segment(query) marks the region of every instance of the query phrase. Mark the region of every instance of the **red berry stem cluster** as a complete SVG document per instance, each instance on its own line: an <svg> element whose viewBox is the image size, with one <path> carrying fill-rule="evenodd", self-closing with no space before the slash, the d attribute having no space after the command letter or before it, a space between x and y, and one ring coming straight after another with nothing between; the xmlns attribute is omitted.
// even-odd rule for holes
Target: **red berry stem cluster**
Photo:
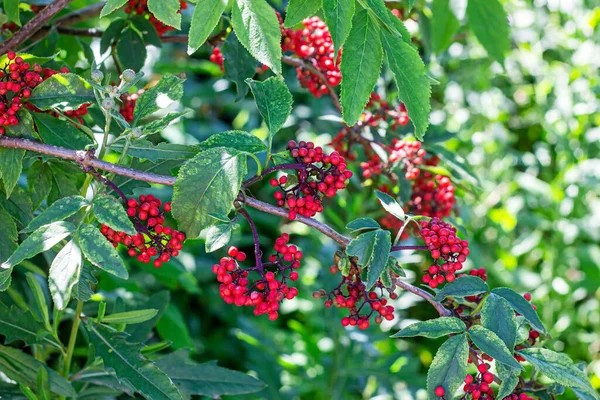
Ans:
<svg viewBox="0 0 600 400"><path fill-rule="evenodd" d="M280 189L274 195L279 207L288 207L290 220L294 220L298 214L307 217L312 217L323 210L322 197L333 197L340 190L346 187L348 179L352 178L352 172L348 170L344 158L334 151L330 154L325 153L320 146L316 146L311 142L303 142L297 143L293 140L288 143L287 149L298 164L295 173L282 176L278 179L273 178L269 181L271 185Z"/></svg>
<svg viewBox="0 0 600 400"><path fill-rule="evenodd" d="M156 29L158 33L161 37L166 33L170 31L175 30L175 28L164 24L160 21L149 11L147 3L148 3L148 0L128 0L127 4L123 10L128 14L134 14L143 16L147 18L152 24ZM183 10L187 9L187 4L184 0L179 0L180 8L178 11L179 14Z"/></svg>
<svg viewBox="0 0 600 400"><path fill-rule="evenodd" d="M221 50L218 46L214 46L212 50L211 54L209 57L210 61L218 65L222 72L224 72L224 58L222 54Z"/></svg>
<svg viewBox="0 0 600 400"><path fill-rule="evenodd" d="M138 98L144 91L144 89L140 89L135 93L125 93L120 96L121 102L120 106L119 111L126 121L130 123L134 120L134 112L136 103Z"/></svg>
<svg viewBox="0 0 600 400"><path fill-rule="evenodd" d="M475 400L482 399L480 400L488 399L486 400L494 399L494 392L490 385L494 382L495 376L489 371L489 364L482 362L477 365L478 374L474 375L468 375L465 377L463 389L465 393L464 399L468 395ZM473 362L472 353L469 362Z"/></svg>
<svg viewBox="0 0 600 400"><path fill-rule="evenodd" d="M131 257L136 257L138 261L149 264L154 256L153 265L157 268L161 267L163 263L168 262L170 258L178 255L183 246L182 244L185 239L185 234L164 225L165 219L165 213L171 212L171 206L169 202L164 203L152 195L140 195L138 199L133 198L127 199L127 214L133 222L137 231L136 235L128 235L124 232L115 231L106 225L102 225L101 229L102 233L116 248L120 242L128 248L127 254Z"/></svg>

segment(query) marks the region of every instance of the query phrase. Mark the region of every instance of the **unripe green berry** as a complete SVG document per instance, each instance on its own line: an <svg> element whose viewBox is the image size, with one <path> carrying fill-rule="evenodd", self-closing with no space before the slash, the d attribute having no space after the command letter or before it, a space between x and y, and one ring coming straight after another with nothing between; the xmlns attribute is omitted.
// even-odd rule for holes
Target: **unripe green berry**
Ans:
<svg viewBox="0 0 600 400"><path fill-rule="evenodd" d="M103 80L104 76L103 72L99 70L96 70L92 72L91 77L95 82L99 83Z"/></svg>
<svg viewBox="0 0 600 400"><path fill-rule="evenodd" d="M121 76L122 80L129 83L134 81L133 80L136 78L136 75L134 71L130 69L125 69L127 70L124 70Z"/></svg>
<svg viewBox="0 0 600 400"><path fill-rule="evenodd" d="M102 102L102 107L106 110L112 110L115 106L116 105L115 101L111 98L105 98Z"/></svg>

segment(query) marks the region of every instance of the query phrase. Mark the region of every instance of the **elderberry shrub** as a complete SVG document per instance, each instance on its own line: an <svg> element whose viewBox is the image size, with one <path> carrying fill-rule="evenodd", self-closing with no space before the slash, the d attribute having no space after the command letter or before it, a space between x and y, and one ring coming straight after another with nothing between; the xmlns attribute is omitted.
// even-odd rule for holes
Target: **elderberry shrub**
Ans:
<svg viewBox="0 0 600 400"><path fill-rule="evenodd" d="M234 304L239 307L245 306L254 308L254 315L261 315L266 314L271 321L277 320L280 303L285 299L291 300L298 295L298 289L289 285L288 281L295 282L299 277L298 270L303 254L295 245L289 243L289 235L282 234L275 242L274 248L275 254L270 255L265 264L258 257L256 266L243 268L238 264L246 259L246 254L240 251L232 245L228 250L228 257L223 257L218 264L213 265L212 270L217 276L217 280L221 283L219 289L221 297L228 304ZM260 277L251 283L249 276L252 271Z"/></svg>
<svg viewBox="0 0 600 400"><path fill-rule="evenodd" d="M279 207L288 207L290 220L295 220L298 214L307 217L312 217L323 210L322 197L333 197L340 190L345 188L348 180L352 177L352 172L347 169L345 158L335 151L330 154L324 153L323 149L311 142L298 142L293 141L288 142L287 148L292 156L299 164L293 176L293 180L290 179L290 174L282 176L279 180L274 178L269 181L271 185L280 189L273 194Z"/></svg>
<svg viewBox="0 0 600 400"><path fill-rule="evenodd" d="M152 195L139 195L139 201L133 198L127 199L127 212L138 233L134 235L128 235L124 232L115 231L106 225L102 225L101 232L116 248L120 242L128 248L127 254L131 257L136 257L141 263L150 263L155 256L153 264L157 269L164 263L169 261L171 257L177 256L182 248L182 244L185 239L185 234L169 227L164 226L165 214L171 211L171 205L168 201L164 203Z"/></svg>
<svg viewBox="0 0 600 400"><path fill-rule="evenodd" d="M166 33L176 29L172 27L164 24L155 17L148 9L147 0L128 0L127 4L123 10L128 14L134 14L143 16L149 20L156 29L158 33L161 37ZM176 12L181 14L181 10L187 9L187 4L184 0L180 0L180 9Z"/></svg>

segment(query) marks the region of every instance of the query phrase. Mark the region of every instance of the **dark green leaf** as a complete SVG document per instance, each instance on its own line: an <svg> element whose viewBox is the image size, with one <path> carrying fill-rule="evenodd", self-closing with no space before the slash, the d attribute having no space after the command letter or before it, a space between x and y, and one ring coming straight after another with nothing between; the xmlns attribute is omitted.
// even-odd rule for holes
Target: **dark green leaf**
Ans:
<svg viewBox="0 0 600 400"><path fill-rule="evenodd" d="M442 317L434 319L415 323L405 328L390 337L396 338L420 336L431 338L437 338L455 333L463 333L466 329L466 325L460 319L453 317Z"/></svg>
<svg viewBox="0 0 600 400"><path fill-rule="evenodd" d="M104 6L101 11L100 15L100 19L110 14L116 10L123 6L127 3L127 0L107 0L106 4Z"/></svg>
<svg viewBox="0 0 600 400"><path fill-rule="evenodd" d="M78 129L69 121L57 118L51 115L42 113L35 113L34 118L38 132L41 138L45 143L76 150L83 150L87 145L92 144L91 138Z"/></svg>
<svg viewBox="0 0 600 400"><path fill-rule="evenodd" d="M168 126L175 120L189 113L190 110L186 111L171 113L161 118L156 120L140 126L144 134L149 135L161 132L163 130Z"/></svg>
<svg viewBox="0 0 600 400"><path fill-rule="evenodd" d="M111 24L107 27L102 36L100 44L100 52L103 54L109 49L112 44L112 42L118 39L125 26L126 21L120 18L111 22Z"/></svg>
<svg viewBox="0 0 600 400"><path fill-rule="evenodd" d="M143 39L146 44L152 45L158 47L162 47L161 39L156 29L152 23L142 15L139 15L132 18L131 22L136 29L142 34ZM125 86L121 88L121 92L127 91L129 88ZM133 86L131 81L129 87Z"/></svg>
<svg viewBox="0 0 600 400"><path fill-rule="evenodd" d="M158 309L157 315L150 320L136 325L127 327L127 330L131 336L131 340L138 342L145 342L158 321L162 316L170 301L170 294L168 290L164 290L153 294L147 301L139 305L139 309Z"/></svg>
<svg viewBox="0 0 600 400"><path fill-rule="evenodd" d="M181 29L181 14L177 12L180 10L180 4L179 0L148 0L148 8L151 13L160 21L167 25L171 26L179 30Z"/></svg>
<svg viewBox="0 0 600 400"><path fill-rule="evenodd" d="M510 42L508 20L506 13L501 3L497 0L469 0L466 11L469 22L475 35L491 57L502 63L504 60L504 56L510 47Z"/></svg>
<svg viewBox="0 0 600 400"><path fill-rule="evenodd" d="M386 58L390 69L393 73L398 87L398 97L405 105L409 116L415 128L415 136L419 139L423 138L429 124L429 113L431 109L430 99L431 95L431 83L425 73L425 67L416 49L411 46L402 39L383 30L382 35L383 46L386 53Z"/></svg>
<svg viewBox="0 0 600 400"><path fill-rule="evenodd" d="M143 68L147 54L146 48L142 36L135 30L128 26L119 36L116 46L116 56L122 68L128 68L138 72Z"/></svg>
<svg viewBox="0 0 600 400"><path fill-rule="evenodd" d="M470 328L468 332L469 337L476 346L482 351L495 359L495 360L515 369L524 369L515 359L513 356L513 349L508 349L502 340L493 332L479 325L475 325Z"/></svg>
<svg viewBox="0 0 600 400"><path fill-rule="evenodd" d="M227 5L227 1L219 0L199 0L196 4L191 21L191 25L189 33L189 39L187 51L190 55L203 45L219 21L223 12Z"/></svg>
<svg viewBox="0 0 600 400"><path fill-rule="evenodd" d="M183 160L165 160L155 163L148 161L143 161L138 159L134 159L130 167L140 171L166 175L171 175L173 170L181 166ZM125 195L131 195L135 189L147 188L151 186L148 183L130 178L117 176L113 182L122 190Z"/></svg>
<svg viewBox="0 0 600 400"><path fill-rule="evenodd" d="M199 144L198 147L202 150L218 147L226 147L249 153L256 154L267 150L267 147L261 139L249 133L242 131L232 130L234 131L227 131L215 134Z"/></svg>
<svg viewBox="0 0 600 400"><path fill-rule="evenodd" d="M355 0L322 0L324 17L333 41L336 55L345 42L350 32L355 11Z"/></svg>
<svg viewBox="0 0 600 400"><path fill-rule="evenodd" d="M434 52L438 53L448 48L459 28L459 21L455 16L450 6L450 0L434 0L432 4L432 24L435 28L432 31L432 43Z"/></svg>
<svg viewBox="0 0 600 400"><path fill-rule="evenodd" d="M154 162L158 162L162 160L186 160L191 158L197 154L202 147L198 145L184 145L161 142L156 145L153 143L145 139L139 139L132 142L128 148L128 155L139 158L148 160ZM111 149L118 152L121 152L123 148L123 144L119 143L111 146Z"/></svg>
<svg viewBox="0 0 600 400"><path fill-rule="evenodd" d="M27 175L28 190L31 197L32 205L34 209L37 209L47 197L52 187L52 172L47 164L39 160L36 160L29 169Z"/></svg>
<svg viewBox="0 0 600 400"><path fill-rule="evenodd" d="M93 208L94 214L99 222L110 227L111 228L116 231L124 232L130 235L136 234L137 232L129 217L125 211L124 206L119 199L108 195L97 195L93 201Z"/></svg>
<svg viewBox="0 0 600 400"><path fill-rule="evenodd" d="M5 344L9 344L15 341L22 340L26 345L37 344L44 344L59 348L61 346L55 340L47 335L39 334L44 331L44 324L37 321L31 311L23 311L14 305L10 308L0 301L0 334L5 336Z"/></svg>
<svg viewBox="0 0 600 400"><path fill-rule="evenodd" d="M184 392L193 395L197 395L206 396L210 398L217 398L221 396L228 395L233 396L257 392L266 387L264 383L244 373L220 367L212 362L199 364L190 359L188 355L189 350L182 349L163 357L156 361L156 365L168 374L174 382Z"/></svg>
<svg viewBox="0 0 600 400"><path fill-rule="evenodd" d="M228 223L224 224L220 224L214 225L208 228L206 235L205 249L207 253L215 251L227 245L231 239L232 229L232 224Z"/></svg>
<svg viewBox="0 0 600 400"><path fill-rule="evenodd" d="M321 8L322 2L321 0L290 0L288 3L284 24L284 28L290 28L297 24L301 22L306 18L313 16Z"/></svg>
<svg viewBox="0 0 600 400"><path fill-rule="evenodd" d="M159 110L159 109L167 107L173 101L178 101L183 95L183 82L186 80L173 75L164 75L157 84L144 92L137 99L134 111L135 120L137 121Z"/></svg>
<svg viewBox="0 0 600 400"><path fill-rule="evenodd" d="M116 250L102 234L98 228L89 224L82 224L77 231L77 239L80 247L87 260L97 267L120 278L128 279L128 272L121 258Z"/></svg>
<svg viewBox="0 0 600 400"><path fill-rule="evenodd" d="M97 284L97 281L94 276L92 270L93 270L93 266L87 262L84 262L81 268L81 272L78 280L72 290L73 297L79 300L84 301L89 300L94 293L91 286Z"/></svg>
<svg viewBox="0 0 600 400"><path fill-rule="evenodd" d="M242 180L246 174L247 169L246 162L246 155L238 150L226 148L216 147L202 152L184 164L180 170L174 187L173 202L173 216L177 219L180 229L187 233L188 238L197 238L202 230L216 222L208 214L213 213L228 214L240 189Z"/></svg>
<svg viewBox="0 0 600 400"><path fill-rule="evenodd" d="M156 329L160 337L164 340L171 341L173 349L187 348L191 348L194 346L192 340L187 324L187 320L176 305L170 302L157 324Z"/></svg>
<svg viewBox="0 0 600 400"><path fill-rule="evenodd" d="M95 102L95 97L91 85L78 75L71 73L60 73L50 77L33 89L29 101L31 103L41 110L47 110L56 108L62 111L77 110L81 105Z"/></svg>
<svg viewBox="0 0 600 400"><path fill-rule="evenodd" d="M481 322L484 327L490 330L498 335L506 345L507 349L513 349L515 345L517 334L517 324L514 311L508 301L501 297L493 293L491 293L485 300L484 304L481 310Z"/></svg>
<svg viewBox="0 0 600 400"><path fill-rule="evenodd" d="M6 15L10 21L15 23L16 25L21 26L20 17L19 4L20 0L4 0L3 5L3 10Z"/></svg>
<svg viewBox="0 0 600 400"><path fill-rule="evenodd" d="M395 36L404 40L407 44L411 45L411 39L410 34L401 20L392 13L386 6L384 0L365 0L365 2L369 8L379 20L383 26Z"/></svg>
<svg viewBox="0 0 600 400"><path fill-rule="evenodd" d="M354 125L360 117L370 97L372 91L379 77L382 61L383 53L378 24L372 18L366 9L356 13L352 21L352 27L344 46L344 53L340 67L342 76L341 89L341 102L344 121L350 126Z"/></svg>
<svg viewBox="0 0 600 400"><path fill-rule="evenodd" d="M101 319L101 322L107 324L136 324L148 321L152 319L157 315L158 311L157 309L141 309L143 310L138 310L116 313L105 316Z"/></svg>
<svg viewBox="0 0 600 400"><path fill-rule="evenodd" d="M519 294L511 289L501 287L503 288L497 288L492 290L493 293L507 300L515 311L524 316L531 325L535 329L542 333L546 333L546 330L538 316L536 311L533 309L532 305Z"/></svg>
<svg viewBox="0 0 600 400"><path fill-rule="evenodd" d="M224 60L223 65L226 78L235 83L236 87L236 102L245 97L248 92L249 87L245 82L256 74L256 61L252 56L240 42L233 31L227 37L223 46L222 51Z"/></svg>
<svg viewBox="0 0 600 400"><path fill-rule="evenodd" d="M119 381L126 381L134 386L136 390L146 398L154 400L171 400L182 399L181 395L169 377L150 361L141 355L140 350L141 344L127 342L128 336L125 332L119 332L96 323L91 322L86 324L91 344L95 346L96 355L103 359L105 368L114 370Z"/></svg>
<svg viewBox="0 0 600 400"><path fill-rule="evenodd" d="M451 337L439 348L428 371L427 378L427 389L430 399L435 399L439 397L435 395L435 390L439 385L444 388L448 398L452 398L457 389L463 384L467 371L467 365L469 353L469 347L466 333Z"/></svg>
<svg viewBox="0 0 600 400"><path fill-rule="evenodd" d="M255 58L263 64L269 67L277 74L281 74L281 32L278 20L274 10L265 0L237 0L233 2L232 13L232 24L238 39Z"/></svg>
<svg viewBox="0 0 600 400"><path fill-rule="evenodd" d="M18 228L23 228L30 222L33 217L32 211L31 200L23 189L19 186L16 186L8 200L3 194L2 188L0 191L0 208L4 208L14 219Z"/></svg>
<svg viewBox="0 0 600 400"><path fill-rule="evenodd" d="M89 202L84 197L77 195L61 199L55 202L42 213L32 220L29 224L22 232L31 232L43 226L54 222L63 220L74 214L82 208L88 206Z"/></svg>
<svg viewBox="0 0 600 400"><path fill-rule="evenodd" d="M77 284L80 278L83 261L81 251L76 242L72 239L61 250L54 259L51 265L48 276L48 286L53 299L54 304L57 309L61 310L65 309L69 302L74 285Z"/></svg>
<svg viewBox="0 0 600 400"><path fill-rule="evenodd" d="M391 245L391 235L389 231L379 230L364 233L360 235L355 239L351 241L347 247L346 252L349 256L357 256L359 265L367 268L367 279L366 286L368 290L376 283L380 276L386 269L387 261L390 253Z"/></svg>
<svg viewBox="0 0 600 400"><path fill-rule="evenodd" d="M256 104L261 115L270 132L270 140L272 140L273 136L281 129L291 112L293 100L292 96L283 79L279 77L271 77L264 81L246 80L254 96Z"/></svg>
<svg viewBox="0 0 600 400"><path fill-rule="evenodd" d="M456 279L455 281L447 283L437 294L435 298L439 301L447 297L460 297L473 296L482 293L487 292L489 289L486 283L481 278L473 276L464 276Z"/></svg>
<svg viewBox="0 0 600 400"><path fill-rule="evenodd" d="M507 367L503 364L497 362L496 367L498 372L498 376L502 381L498 390L497 398L503 399L511 394L515 388L519 381L520 371L509 367Z"/></svg>
<svg viewBox="0 0 600 400"><path fill-rule="evenodd" d="M18 238L18 234L17 227L15 222L11 216L5 209L0 206L0 226L2 226L2 235L0 235L0 263L1 263L8 259L13 253L17 247L16 243Z"/></svg>
<svg viewBox="0 0 600 400"><path fill-rule="evenodd" d="M17 183L22 171L22 162L25 154L25 150L2 147L0 147L0 176L2 179L6 193L6 198L9 198L13 190Z"/></svg>
<svg viewBox="0 0 600 400"><path fill-rule="evenodd" d="M380 229L380 225L374 220L371 218L362 217L352 221L346 225L346 229L353 231L353 233L365 230Z"/></svg>
<svg viewBox="0 0 600 400"><path fill-rule="evenodd" d="M5 135L8 137L17 137L31 139L36 139L39 137L35 131L34 122L31 114L26 108L21 108L17 113L17 115L19 122L16 126L10 125L5 127Z"/></svg>
<svg viewBox="0 0 600 400"><path fill-rule="evenodd" d="M405 221L406 217L404 212L401 206L394 198L387 194L376 190L375 192L376 196L383 207L387 212L402 221Z"/></svg>

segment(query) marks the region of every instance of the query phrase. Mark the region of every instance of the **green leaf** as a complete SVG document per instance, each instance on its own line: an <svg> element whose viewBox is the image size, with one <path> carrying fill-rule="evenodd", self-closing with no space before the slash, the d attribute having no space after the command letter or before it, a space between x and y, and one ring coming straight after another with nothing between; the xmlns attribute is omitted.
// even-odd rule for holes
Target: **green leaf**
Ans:
<svg viewBox="0 0 600 400"><path fill-rule="evenodd" d="M78 129L69 121L57 118L51 115L42 113L35 113L34 118L38 132L41 138L45 143L70 149L77 150L83 149L88 145L92 144L91 138Z"/></svg>
<svg viewBox="0 0 600 400"><path fill-rule="evenodd" d="M417 0L404 0L407 2L408 10L409 11L413 8L416 1Z"/></svg>
<svg viewBox="0 0 600 400"><path fill-rule="evenodd" d="M404 212L401 206L394 198L387 194L376 190L375 193L379 201L385 210L390 214L402 221L405 221L406 217Z"/></svg>
<svg viewBox="0 0 600 400"><path fill-rule="evenodd" d="M100 15L100 19L110 14L116 10L123 6L127 3L127 0L107 0L106 4L104 6L101 11Z"/></svg>
<svg viewBox="0 0 600 400"><path fill-rule="evenodd" d="M75 241L71 240L65 245L55 257L51 265L48 276L48 285L55 307L60 310L64 310L68 304L70 300L73 287L77 284L80 279L81 272L83 263L82 254L80 249Z"/></svg>
<svg viewBox="0 0 600 400"><path fill-rule="evenodd" d="M253 57L239 41L236 37L235 32L231 32L227 37L222 49L223 59L224 57L223 66L224 72L227 79L235 83L236 87L236 102L245 97L248 92L249 88L245 82L256 74L256 61Z"/></svg>
<svg viewBox="0 0 600 400"><path fill-rule="evenodd" d="M504 61L504 56L510 47L510 41L508 21L507 15L501 3L497 0L469 0L467 6L466 14L472 29L475 35L491 57L501 63Z"/></svg>
<svg viewBox="0 0 600 400"><path fill-rule="evenodd" d="M141 34L145 43L158 47L162 47L161 39L154 25L147 19L142 15L138 15L130 19L133 25ZM123 85L120 89L121 93L128 91L130 87L134 86L134 82L128 82L128 85ZM143 76L141 74L140 78Z"/></svg>
<svg viewBox="0 0 600 400"><path fill-rule="evenodd" d="M221 16L227 5L227 1L219 0L199 0L196 4L193 15L192 16L189 34L189 39L187 51L188 55L192 54L205 43L209 36L220 20Z"/></svg>
<svg viewBox="0 0 600 400"><path fill-rule="evenodd" d="M367 10L363 10L356 13L352 21L352 27L344 46L344 52L340 67L342 76L341 87L341 102L344 121L350 126L354 125L360 117L370 97L372 91L379 77L383 54L378 23L372 19Z"/></svg>
<svg viewBox="0 0 600 400"><path fill-rule="evenodd" d="M145 139L139 139L134 141L129 145L127 154L130 156L148 160L154 162L158 162L162 160L183 160L190 159L198 153L201 147L198 145L186 145L161 142L155 145L155 144ZM118 143L110 147L113 151L122 152L123 148L123 143Z"/></svg>
<svg viewBox="0 0 600 400"><path fill-rule="evenodd" d="M110 315L104 316L101 320L102 323L109 324L136 324L148 321L155 317L159 311L156 309L141 309L143 310L138 310L116 313Z"/></svg>
<svg viewBox="0 0 600 400"><path fill-rule="evenodd" d="M21 26L19 4L20 0L4 0L3 5L3 10L6 15L10 21L15 23L16 25Z"/></svg>
<svg viewBox="0 0 600 400"><path fill-rule="evenodd" d="M287 7L284 25L285 28L290 28L303 21L304 19L315 15L322 5L322 0L290 0Z"/></svg>
<svg viewBox="0 0 600 400"><path fill-rule="evenodd" d="M25 154L25 150L2 147L0 147L0 175L2 179L6 193L6 198L10 197L13 190L17 183L22 171L22 166L23 158Z"/></svg>
<svg viewBox="0 0 600 400"><path fill-rule="evenodd" d="M43 212L32 220L29 224L22 232L31 232L43 226L57 221L61 221L76 213L82 208L88 206L89 202L84 197L77 195L66 197L55 202Z"/></svg>
<svg viewBox="0 0 600 400"><path fill-rule="evenodd" d="M106 370L114 370L119 381L128 383L134 386L136 390L146 398L154 400L167 400L182 399L181 394L168 376L153 363L141 355L140 351L141 345L137 343L131 343L127 341L129 335L123 332L119 332L96 323L91 322L86 324L89 335L90 343L94 345L97 356L102 357Z"/></svg>
<svg viewBox="0 0 600 400"><path fill-rule="evenodd" d="M487 292L489 289L486 283L481 278L473 276L463 276L456 279L455 281L447 283L437 294L435 298L436 300L440 301L447 297L460 297L473 296L482 293Z"/></svg>
<svg viewBox="0 0 600 400"><path fill-rule="evenodd" d="M181 28L181 14L177 12L179 11L181 6L179 0L148 0L148 9L157 19L165 24L175 28L180 31Z"/></svg>
<svg viewBox="0 0 600 400"><path fill-rule="evenodd" d="M498 376L502 381L498 390L497 399L503 399L511 394L515 388L519 381L520 371L512 368L507 367L503 364L497 362L496 367L498 372Z"/></svg>
<svg viewBox="0 0 600 400"><path fill-rule="evenodd" d="M219 133L212 135L207 139L199 144L198 147L202 150L218 147L226 147L249 153L255 154L267 151L267 147L261 139L247 132L236 130L232 130Z"/></svg>
<svg viewBox="0 0 600 400"><path fill-rule="evenodd" d="M439 397L435 395L435 390L439 385L444 388L448 398L453 398L453 395L462 384L467 373L467 365L469 353L469 347L466 333L451 337L439 348L432 362L427 375L427 389L430 399L435 399Z"/></svg>
<svg viewBox="0 0 600 400"><path fill-rule="evenodd" d="M72 289L72 293L73 297L79 300L84 301L89 300L94 293L91 286L97 284L97 281L94 276L92 271L93 267L90 263L84 262L81 268L81 272L78 280Z"/></svg>
<svg viewBox="0 0 600 400"><path fill-rule="evenodd" d="M206 233L205 251L208 253L215 251L227 245L231 239L232 229L232 224L227 223L225 224L219 224L209 227Z"/></svg>
<svg viewBox="0 0 600 400"><path fill-rule="evenodd" d="M189 110L186 111L171 113L161 118L154 121L149 122L140 126L144 134L149 135L161 132L163 130L168 126L175 120L189 113Z"/></svg>
<svg viewBox="0 0 600 400"><path fill-rule="evenodd" d="M323 6L323 13L326 24L330 32L334 46L336 55L345 42L350 32L355 11L355 0L322 0Z"/></svg>
<svg viewBox="0 0 600 400"><path fill-rule="evenodd" d="M381 275L386 269L387 261L390 253L391 245L391 235L389 231L380 229L364 233L351 241L347 247L346 252L349 256L357 256L359 265L367 268L367 275L366 288L369 289L375 284Z"/></svg>
<svg viewBox="0 0 600 400"><path fill-rule="evenodd" d="M154 309L158 310L156 314L151 320L131 326L127 327L127 330L132 340L138 342L145 342L152 331L154 327L162 316L170 301L170 294L168 290L163 290L153 294L147 301L139 305L139 309Z"/></svg>
<svg viewBox="0 0 600 400"><path fill-rule="evenodd" d="M398 98L405 104L409 118L410 118L415 128L415 136L419 139L423 138L429 124L429 113L431 109L430 99L431 95L431 83L425 73L425 67L416 49L411 46L402 39L383 30L382 35L383 46L385 50L387 61L390 69L394 75L398 88Z"/></svg>
<svg viewBox="0 0 600 400"><path fill-rule="evenodd" d="M187 233L188 238L197 238L202 230L214 223L214 219L209 216L210 213L217 213L228 214L231 209L240 189L242 180L247 172L246 155L238 150L227 148L217 147L201 152L182 166L179 172L174 188L172 213L178 222L180 229Z"/></svg>
<svg viewBox="0 0 600 400"><path fill-rule="evenodd" d="M187 324L187 320L176 305L170 302L157 324L156 329L160 337L164 340L171 341L173 349L187 348L191 348L194 346Z"/></svg>
<svg viewBox="0 0 600 400"><path fill-rule="evenodd" d="M291 113L293 98L282 77L271 77L264 81L246 80L254 96L257 107L269 131L270 141L282 127Z"/></svg>
<svg viewBox="0 0 600 400"><path fill-rule="evenodd" d="M434 52L438 53L448 48L459 28L460 24L458 20L455 16L450 5L450 0L433 0L432 7L432 25L436 28L432 30L432 43Z"/></svg>
<svg viewBox="0 0 600 400"><path fill-rule="evenodd" d="M118 39L125 26L126 22L124 19L120 18L111 22L104 32L101 39L100 46L100 51L102 55L109 49L113 42Z"/></svg>
<svg viewBox="0 0 600 400"><path fill-rule="evenodd" d="M277 74L281 74L281 32L279 23L274 10L265 0L234 0L232 10L232 25L239 41L258 61L272 69Z"/></svg>
<svg viewBox="0 0 600 400"><path fill-rule="evenodd" d="M42 110L58 109L62 111L77 110L81 105L95 102L95 97L91 85L78 75L71 73L61 73L52 76L34 88L29 99L30 103Z"/></svg>
<svg viewBox="0 0 600 400"><path fill-rule="evenodd" d="M22 228L28 224L33 217L31 210L31 201L29 197L20 186L16 186L9 199L2 195L2 189L0 189L0 207L7 211L14 219L18 228Z"/></svg>
<svg viewBox="0 0 600 400"><path fill-rule="evenodd" d="M183 95L183 82L186 80L173 75L164 75L156 85L143 92L137 99L134 111L135 121L137 121L152 114L162 108L164 108L171 104L172 101L178 101Z"/></svg>
<svg viewBox="0 0 600 400"><path fill-rule="evenodd" d="M495 359L495 360L515 369L524 369L515 359L513 356L513 349L508 349L502 340L493 332L479 325L474 325L468 331L469 337L476 346L482 351Z"/></svg>
<svg viewBox="0 0 600 400"><path fill-rule="evenodd" d="M77 239L80 247L87 260L97 267L124 280L128 278L128 272L121 258L116 250L102 234L98 228L89 224L82 224L77 231Z"/></svg>
<svg viewBox="0 0 600 400"><path fill-rule="evenodd" d="M140 33L130 27L128 27L120 33L116 46L116 56L122 68L128 68L138 72L143 68L147 55L146 46Z"/></svg>
<svg viewBox="0 0 600 400"><path fill-rule="evenodd" d="M346 225L346 229L352 230L352 233L358 232L366 230L380 229L380 225L374 220L371 218L362 217L364 218L359 218L352 221Z"/></svg>
<svg viewBox="0 0 600 400"><path fill-rule="evenodd" d="M539 370L539 371L550 379L562 385L575 389L580 389L587 393L593 395L596 399L598 396L592 387L586 374L577 367L569 356L563 353L559 353L543 348L526 348L517 352L525 358L528 362Z"/></svg>
<svg viewBox="0 0 600 400"><path fill-rule="evenodd" d="M22 341L27 345L38 344L43 344L50 345L60 349L60 345L47 335L41 334L44 330L44 324L37 321L31 311L23 311L13 305L10 308L0 301L0 334L5 336L5 344L9 344L16 341Z"/></svg>
<svg viewBox="0 0 600 400"><path fill-rule="evenodd" d="M16 53L16 55L22 58L26 62L32 64L37 63L41 65L49 61L54 60L55 56L48 57L36 56L31 54L25 53ZM0 69L3 69L12 61L8 59L7 54L5 54L0 56Z"/></svg>
<svg viewBox="0 0 600 400"><path fill-rule="evenodd" d="M503 298L493 293L491 293L485 300L484 304L481 310L481 320L482 326L497 334L506 345L507 349L513 349L515 345L517 334L517 324L515 314L510 304Z"/></svg>
<svg viewBox="0 0 600 400"><path fill-rule="evenodd" d="M28 190L31 197L32 205L34 209L37 209L48 196L52 187L52 173L48 165L42 161L36 160L28 170L27 177Z"/></svg>
<svg viewBox="0 0 600 400"><path fill-rule="evenodd" d="M376 16L383 26L395 36L404 40L408 44L412 46L410 34L402 21L393 14L386 6L384 0L365 0L369 10Z"/></svg>
<svg viewBox="0 0 600 400"><path fill-rule="evenodd" d="M536 311L533 309L532 305L519 294L511 289L502 287L491 290L493 293L507 300L515 311L523 316L531 325L535 329L540 332L545 334L546 330L538 316Z"/></svg>
<svg viewBox="0 0 600 400"><path fill-rule="evenodd" d="M19 122L16 126L10 125L5 127L5 135L8 137L17 137L31 139L38 139L38 136L35 132L34 122L31 113L25 108L21 108L17 113L17 115Z"/></svg>
<svg viewBox="0 0 600 400"><path fill-rule="evenodd" d="M49 389L54 393L63 396L76 398L77 394L68 381L66 380L55 371L38 360L18 349L13 348L0 345L0 370L11 379L19 382L33 388L37 388L37 375L39 370L43 368L47 370L49 381Z"/></svg>
<svg viewBox="0 0 600 400"><path fill-rule="evenodd" d="M116 231L124 232L130 235L136 234L137 232L134 226L126 212L123 205L120 200L112 196L106 195L98 195L93 200L93 208L94 214L99 222L110 227L111 228Z"/></svg>
<svg viewBox="0 0 600 400"><path fill-rule="evenodd" d="M220 367L213 362L199 364L190 359L188 354L189 350L181 349L157 360L156 365L168 374L177 386L184 392L191 395L198 395L205 396L209 398L218 398L222 396L233 396L257 392L263 389L266 385L262 382L244 373Z"/></svg>
<svg viewBox="0 0 600 400"><path fill-rule="evenodd" d="M48 305L44 293L36 275L31 272L26 272L26 280L31 292L35 306L33 312L37 315L39 319L45 323L45 326L48 331L52 330L49 320Z"/></svg>
<svg viewBox="0 0 600 400"><path fill-rule="evenodd" d="M449 335L455 333L461 333L466 331L466 325L460 319L453 317L442 317L434 319L415 323L405 328L390 337L396 338L420 336L431 338L437 338Z"/></svg>
<svg viewBox="0 0 600 400"><path fill-rule="evenodd" d="M17 247L16 243L18 238L18 234L17 227L15 222L11 216L5 209L0 206L0 226L2 226L2 235L0 235L0 263L1 263L8 259Z"/></svg>

